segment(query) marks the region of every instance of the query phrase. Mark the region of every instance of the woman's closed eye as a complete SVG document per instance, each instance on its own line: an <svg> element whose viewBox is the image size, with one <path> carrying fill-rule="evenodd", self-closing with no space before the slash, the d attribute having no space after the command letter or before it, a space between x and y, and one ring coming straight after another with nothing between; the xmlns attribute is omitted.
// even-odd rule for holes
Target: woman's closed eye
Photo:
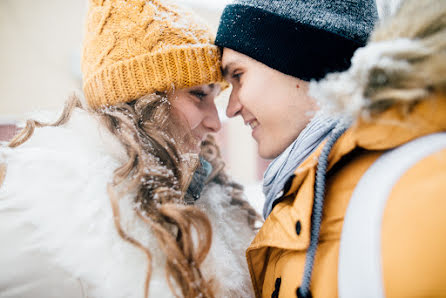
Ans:
<svg viewBox="0 0 446 298"><path fill-rule="evenodd" d="M200 90L191 90L190 93L191 94L200 100L202 100L209 94L207 94L204 92Z"/></svg>

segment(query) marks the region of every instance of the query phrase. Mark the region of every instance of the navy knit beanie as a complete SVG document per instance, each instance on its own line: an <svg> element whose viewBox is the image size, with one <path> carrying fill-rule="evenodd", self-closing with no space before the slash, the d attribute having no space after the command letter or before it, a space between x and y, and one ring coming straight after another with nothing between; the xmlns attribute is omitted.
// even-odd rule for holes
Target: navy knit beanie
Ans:
<svg viewBox="0 0 446 298"><path fill-rule="evenodd" d="M378 16L375 0L235 0L234 4L227 5L222 14L215 43L219 46L229 48L246 55L266 65L283 73L308 81L312 79L321 79L329 72L346 70L350 65L350 59L357 48L364 46Z"/></svg>

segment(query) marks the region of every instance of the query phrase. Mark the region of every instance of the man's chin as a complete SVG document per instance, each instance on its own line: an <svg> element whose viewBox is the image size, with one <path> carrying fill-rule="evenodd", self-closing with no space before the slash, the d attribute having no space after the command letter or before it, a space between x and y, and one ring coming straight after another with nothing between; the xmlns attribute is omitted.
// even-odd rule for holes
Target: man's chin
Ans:
<svg viewBox="0 0 446 298"><path fill-rule="evenodd" d="M258 152L259 156L263 159L270 160L274 159L280 155L287 147L288 146L279 146L273 139L273 142L269 146L263 142L257 141L258 145Z"/></svg>
<svg viewBox="0 0 446 298"><path fill-rule="evenodd" d="M262 149L259 145L258 150L258 152L259 156L263 159L270 160L275 158L281 153L277 154L273 154L275 153L268 150Z"/></svg>

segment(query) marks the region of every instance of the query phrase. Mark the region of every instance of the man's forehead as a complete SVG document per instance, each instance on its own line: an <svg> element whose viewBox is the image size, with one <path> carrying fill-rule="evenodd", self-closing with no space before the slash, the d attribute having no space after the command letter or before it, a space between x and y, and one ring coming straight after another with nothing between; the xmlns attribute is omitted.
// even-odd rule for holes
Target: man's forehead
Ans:
<svg viewBox="0 0 446 298"><path fill-rule="evenodd" d="M228 48L224 48L222 58L222 65L224 66L236 64L241 63L248 57L243 54Z"/></svg>
<svg viewBox="0 0 446 298"><path fill-rule="evenodd" d="M244 64L248 59L248 57L242 54L230 49L226 49L223 51L222 62L222 70L223 76L227 76L229 71L234 68L236 67L243 66Z"/></svg>

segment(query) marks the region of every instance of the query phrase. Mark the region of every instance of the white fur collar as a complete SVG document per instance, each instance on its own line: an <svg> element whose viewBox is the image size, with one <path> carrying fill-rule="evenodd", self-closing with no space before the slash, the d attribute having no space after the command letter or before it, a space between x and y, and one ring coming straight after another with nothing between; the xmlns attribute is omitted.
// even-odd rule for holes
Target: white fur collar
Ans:
<svg viewBox="0 0 446 298"><path fill-rule="evenodd" d="M0 213L11 208L22 210L10 225L11 229L28 224L35 226L28 244L35 249L48 252L53 262L75 277L80 279L86 288L88 297L142 297L147 261L145 255L138 249L119 238L114 226L111 207L105 185L111 181L114 170L125 161L126 154L122 145L95 118L83 111L76 110L67 125L59 127L48 127L37 129L29 141L15 149L0 148L0 162L7 162L7 172L4 184L0 189ZM221 285L216 297L252 297L251 285L244 257L244 251L255 234L247 227L246 214L229 204L230 198L218 184L206 188L198 204L209 214L214 232L213 247L202 269L206 277L219 281ZM133 212L131 195L120 200L122 224L126 232L150 248L153 260L150 293L150 297L172 297L165 279L164 264L165 260L152 234Z"/></svg>

